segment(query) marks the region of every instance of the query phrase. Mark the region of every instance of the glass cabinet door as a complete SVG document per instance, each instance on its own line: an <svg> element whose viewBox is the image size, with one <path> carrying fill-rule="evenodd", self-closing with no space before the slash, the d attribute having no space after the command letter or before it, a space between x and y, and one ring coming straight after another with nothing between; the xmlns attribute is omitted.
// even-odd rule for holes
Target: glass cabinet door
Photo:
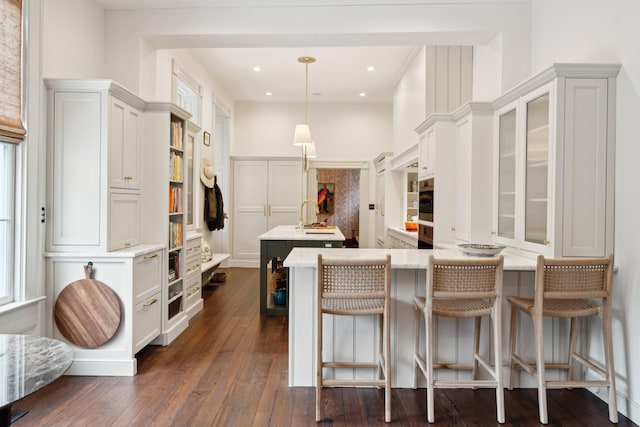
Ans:
<svg viewBox="0 0 640 427"><path fill-rule="evenodd" d="M547 244L547 198L549 143L549 93L526 102L526 159L525 182L525 209L524 216L525 224L524 237L525 241L538 244Z"/></svg>
<svg viewBox="0 0 640 427"><path fill-rule="evenodd" d="M516 170L516 109L514 108L499 116L498 163L498 213L497 236L501 238L510 239L515 239L515 224Z"/></svg>

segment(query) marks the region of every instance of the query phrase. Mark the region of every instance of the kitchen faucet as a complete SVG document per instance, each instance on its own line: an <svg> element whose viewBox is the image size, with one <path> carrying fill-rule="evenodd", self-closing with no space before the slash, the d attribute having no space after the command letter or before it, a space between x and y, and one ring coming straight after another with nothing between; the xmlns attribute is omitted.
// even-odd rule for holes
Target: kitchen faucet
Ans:
<svg viewBox="0 0 640 427"><path fill-rule="evenodd" d="M308 203L314 203L316 207L316 215L320 213L319 212L316 200L312 199L307 199L302 202L301 207L300 226L301 229L306 223L304 219L304 206Z"/></svg>

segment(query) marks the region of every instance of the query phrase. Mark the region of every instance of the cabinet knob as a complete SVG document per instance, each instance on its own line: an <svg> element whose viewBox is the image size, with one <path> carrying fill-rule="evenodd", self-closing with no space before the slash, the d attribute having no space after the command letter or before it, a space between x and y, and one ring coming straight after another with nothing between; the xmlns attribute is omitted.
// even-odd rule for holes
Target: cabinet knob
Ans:
<svg viewBox="0 0 640 427"><path fill-rule="evenodd" d="M494 236L497 234L494 230L493 232L492 230L491 235L495 235Z"/></svg>
<svg viewBox="0 0 640 427"><path fill-rule="evenodd" d="M550 243L550 241L546 239L544 239L543 242L544 245L549 245Z"/></svg>
<svg viewBox="0 0 640 427"><path fill-rule="evenodd" d="M455 232L457 230L455 229L457 228L453 227L452 226L451 231Z"/></svg>
<svg viewBox="0 0 640 427"><path fill-rule="evenodd" d="M423 165L422 170L426 170L425 171L428 169L425 165L424 167Z"/></svg>

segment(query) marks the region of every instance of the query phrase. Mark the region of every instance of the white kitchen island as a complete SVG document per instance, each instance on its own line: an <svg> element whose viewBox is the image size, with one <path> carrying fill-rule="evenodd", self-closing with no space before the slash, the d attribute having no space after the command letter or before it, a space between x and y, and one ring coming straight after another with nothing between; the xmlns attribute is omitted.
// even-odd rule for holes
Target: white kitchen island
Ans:
<svg viewBox="0 0 640 427"><path fill-rule="evenodd" d="M425 295L426 281L427 255L431 253L440 258L468 258L451 245L444 249L427 250L405 249L294 248L284 261L284 266L289 268L289 386L315 386L315 355L317 255L341 257L362 258L380 257L390 253L392 268L391 309L391 347L392 387L409 388L413 387L414 294ZM327 315L324 321L323 348L327 357L342 361L373 360L377 343L377 332L373 316L348 317ZM504 294L502 339L505 371L507 375L509 320L509 313L506 295L533 296L535 260L504 253ZM436 322L438 333L436 337L436 350L440 357L451 361L470 360L472 341L473 319L451 319L439 318ZM567 330L564 322L555 322L546 340L548 356L556 360L566 354L567 340L558 337ZM336 377L353 378L355 374L351 369L336 370ZM482 333L485 339L489 333L489 322L483 320ZM533 339L524 343L527 353L533 354ZM481 341L481 350L488 352L491 347L487 339ZM531 325L524 322L524 331L532 336ZM376 375L373 369L370 373L359 371L356 375ZM467 375L454 372L443 372L438 375ZM421 345L424 350L424 340L421 332Z"/></svg>

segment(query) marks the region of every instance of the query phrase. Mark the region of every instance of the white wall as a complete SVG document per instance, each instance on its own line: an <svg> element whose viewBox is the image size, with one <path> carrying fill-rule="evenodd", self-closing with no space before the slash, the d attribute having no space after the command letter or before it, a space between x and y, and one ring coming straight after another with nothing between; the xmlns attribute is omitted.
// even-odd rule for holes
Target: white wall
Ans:
<svg viewBox="0 0 640 427"><path fill-rule="evenodd" d="M224 8L132 10L109 11L105 13L106 55L106 70L110 76L135 92L141 84L141 58L148 54L148 48L152 45L158 48L205 47L315 46L348 45L352 46L381 44L394 45L483 45L489 43L499 34L504 34L500 63L503 70L500 84L502 88L513 86L527 77L530 67L529 47L530 21L530 7L528 2L516 0L512 2L469 3L452 5L437 3L427 3L419 5L369 6L280 7L248 8L244 7Z"/></svg>
<svg viewBox="0 0 640 427"><path fill-rule="evenodd" d="M392 139L392 123L391 104L309 104L308 121L315 144L319 161L336 161L340 160L369 161L381 152L390 150ZM250 103L240 102L236 104L234 121L235 137L231 152L232 156L301 156L301 149L292 145L293 133L296 124L304 120L304 105L284 103Z"/></svg>
<svg viewBox="0 0 640 427"><path fill-rule="evenodd" d="M92 1L80 0L47 0L42 2L43 6L42 47L42 73L45 78L105 78L104 67L104 13L101 7Z"/></svg>
<svg viewBox="0 0 640 427"><path fill-rule="evenodd" d="M636 0L618 0L614 2L602 0L534 0L532 12L532 73L541 70L554 62L601 62L622 63L622 68L617 80L616 169L615 217L615 263L620 267L614 278L614 339L618 394L627 397L628 402L619 402L619 410L638 423L640 419L640 367L637 356L640 352L640 335L635 328L640 322L640 312L637 308L640 297L640 223L638 216L640 205L638 186L640 179L638 134L640 135L640 52L637 42L640 38L640 27L637 22L640 15L640 3ZM600 343L599 328L592 332L594 343Z"/></svg>

